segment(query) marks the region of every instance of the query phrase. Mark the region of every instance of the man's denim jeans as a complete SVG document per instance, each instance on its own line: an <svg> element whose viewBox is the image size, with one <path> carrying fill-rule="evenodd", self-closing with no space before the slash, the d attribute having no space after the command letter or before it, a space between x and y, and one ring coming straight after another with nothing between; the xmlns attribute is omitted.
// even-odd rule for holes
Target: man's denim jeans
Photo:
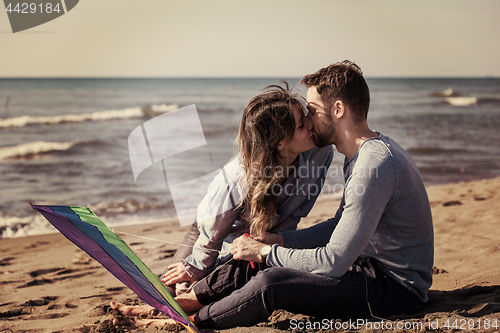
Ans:
<svg viewBox="0 0 500 333"><path fill-rule="evenodd" d="M281 309L322 319L366 319L374 316L383 317L405 313L409 314L418 312L423 304L415 295L377 268L376 260L361 257L341 278L332 278L294 269L278 267L268 267L263 264L253 270L247 261L232 260L196 284L194 290L200 302L205 305L195 317L195 324L200 328L212 328L221 329L239 326L251 326L268 319L274 310Z"/></svg>

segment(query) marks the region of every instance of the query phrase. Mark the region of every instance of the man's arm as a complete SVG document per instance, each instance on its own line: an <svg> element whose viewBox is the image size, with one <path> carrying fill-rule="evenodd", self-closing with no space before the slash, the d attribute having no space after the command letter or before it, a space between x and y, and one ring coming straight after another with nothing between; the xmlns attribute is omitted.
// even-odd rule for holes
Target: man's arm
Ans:
<svg viewBox="0 0 500 333"><path fill-rule="evenodd" d="M396 172L393 160L386 148L375 142L371 142L371 150L362 155L357 161L352 174L347 181L344 193L344 205L341 217L326 246L313 249L288 249L274 245L266 261L268 265L274 266L295 268L318 274L334 277L342 276L367 246L374 233L384 211L393 199L396 181Z"/></svg>
<svg viewBox="0 0 500 333"><path fill-rule="evenodd" d="M343 211L344 201L343 198L335 216L323 222L304 229L280 232L283 242L283 246L287 248L300 249L310 249L318 247L326 246L328 243L334 230L338 223Z"/></svg>
<svg viewBox="0 0 500 333"><path fill-rule="evenodd" d="M277 243L285 247L298 248L307 248L319 246L320 245L310 246L305 245L303 246L299 245L308 238L302 231L296 231L297 226L301 219L309 214L325 184L327 172L332 162L334 153L332 145L322 148L314 148L306 154L313 154L306 160L307 170L307 182L302 183L309 191L305 191L306 195L303 202L288 216L284 219L275 227L263 237L263 242L272 244ZM317 175L317 178L313 184L308 181ZM324 241L323 245L328 242L329 236ZM331 235L331 229L330 232L326 231ZM284 239L287 241L283 244Z"/></svg>

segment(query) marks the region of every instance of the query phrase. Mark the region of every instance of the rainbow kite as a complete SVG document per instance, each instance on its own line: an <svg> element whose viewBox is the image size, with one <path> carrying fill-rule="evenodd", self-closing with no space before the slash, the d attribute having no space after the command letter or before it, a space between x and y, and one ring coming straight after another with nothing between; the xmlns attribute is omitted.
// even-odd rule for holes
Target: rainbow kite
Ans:
<svg viewBox="0 0 500 333"><path fill-rule="evenodd" d="M100 220L89 208L82 207L33 205L31 206L39 212L66 237L100 263L110 272L140 297L145 302L185 326L187 330L193 333L199 332L184 312L169 293L157 275L152 272L119 237Z"/></svg>

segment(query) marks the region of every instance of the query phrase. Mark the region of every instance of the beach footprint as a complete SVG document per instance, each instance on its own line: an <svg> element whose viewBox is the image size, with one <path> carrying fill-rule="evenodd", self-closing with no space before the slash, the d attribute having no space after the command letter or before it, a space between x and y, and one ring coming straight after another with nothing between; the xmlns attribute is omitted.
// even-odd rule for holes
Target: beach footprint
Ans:
<svg viewBox="0 0 500 333"><path fill-rule="evenodd" d="M160 252L163 254L161 255L160 259L165 259L173 257L176 252L176 250L165 250Z"/></svg>
<svg viewBox="0 0 500 333"><path fill-rule="evenodd" d="M81 265L86 265L90 264L93 260L88 254L84 253L78 253L71 259L71 263Z"/></svg>
<svg viewBox="0 0 500 333"><path fill-rule="evenodd" d="M432 275L435 275L448 273L449 272L443 269L438 268L434 266L432 269Z"/></svg>
<svg viewBox="0 0 500 333"><path fill-rule="evenodd" d="M12 308L6 311L0 312L0 318L8 318L17 317L25 315L31 315L34 308L43 306L47 305L58 298L57 296L47 296L39 299L35 299L29 300L15 307L14 303L7 303L1 305L14 305L13 309Z"/></svg>
<svg viewBox="0 0 500 333"><path fill-rule="evenodd" d="M7 266L12 264L9 262L16 258L12 257L8 257L6 258L0 259L0 266Z"/></svg>
<svg viewBox="0 0 500 333"><path fill-rule="evenodd" d="M31 277L35 277L35 279L22 285L16 288L23 288L42 285L47 284L51 284L58 281L62 281L68 279L75 279L96 273L92 271L92 267L86 269L87 271L80 269L68 269L64 268L57 268L41 269L28 273ZM47 277L48 276L41 277L41 276L45 275L52 275ZM79 273L77 274L69 275L73 273ZM42 278L36 278L40 277Z"/></svg>
<svg viewBox="0 0 500 333"><path fill-rule="evenodd" d="M39 276L42 275L58 271L64 270L64 268L51 268L47 269L41 269L33 271L27 274L34 278Z"/></svg>

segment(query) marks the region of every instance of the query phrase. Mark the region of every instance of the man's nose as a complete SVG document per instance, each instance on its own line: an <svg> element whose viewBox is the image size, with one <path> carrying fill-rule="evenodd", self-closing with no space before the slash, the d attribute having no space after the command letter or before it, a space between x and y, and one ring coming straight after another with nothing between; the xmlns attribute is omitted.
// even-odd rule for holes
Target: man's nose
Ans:
<svg viewBox="0 0 500 333"><path fill-rule="evenodd" d="M308 130L312 130L313 128L313 126L311 118L309 116L305 116L307 117L304 117L304 121L305 125Z"/></svg>

